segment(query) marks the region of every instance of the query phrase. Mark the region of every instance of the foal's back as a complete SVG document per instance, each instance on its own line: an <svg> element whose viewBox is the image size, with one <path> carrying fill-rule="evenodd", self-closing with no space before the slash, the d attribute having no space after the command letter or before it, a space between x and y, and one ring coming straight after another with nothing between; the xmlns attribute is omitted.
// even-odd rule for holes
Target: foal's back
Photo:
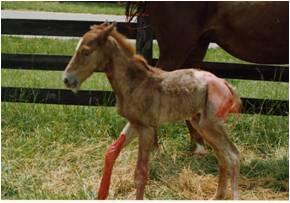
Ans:
<svg viewBox="0 0 290 203"><path fill-rule="evenodd" d="M240 101L239 98L235 93L231 86L224 80L217 77L209 72L191 69L183 69L169 72L164 71L160 71L158 75L151 74L153 78L159 78L154 80L156 82L147 85L153 89L148 88L149 95L145 95L144 99L147 100L151 99L153 104L150 113L151 118L155 118L159 125L165 122L180 121L178 120L190 119L203 114L207 111L211 111L212 116L222 119L226 118L229 112L239 112Z"/></svg>

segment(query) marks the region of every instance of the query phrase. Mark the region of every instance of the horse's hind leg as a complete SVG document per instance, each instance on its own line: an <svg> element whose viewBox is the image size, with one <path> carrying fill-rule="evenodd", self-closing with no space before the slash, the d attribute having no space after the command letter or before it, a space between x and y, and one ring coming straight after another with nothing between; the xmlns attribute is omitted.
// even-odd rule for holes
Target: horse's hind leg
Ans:
<svg viewBox="0 0 290 203"><path fill-rule="evenodd" d="M191 122L188 120L186 120L186 124L188 128L191 140L192 147L193 146L195 146L193 153L198 155L202 155L207 154L207 150L205 149L205 145L203 139L199 133L199 131L198 133L194 127L193 129Z"/></svg>
<svg viewBox="0 0 290 203"><path fill-rule="evenodd" d="M198 39L196 42L194 47L191 47L191 51L188 53L187 57L183 63L181 67L189 67L202 68L200 64L205 56L209 45L209 41L201 39ZM195 146L194 153L195 154L202 155L207 154L207 150L205 148L205 144L203 139L201 135L191 126L190 121L186 120L186 122L190 135L192 146Z"/></svg>
<svg viewBox="0 0 290 203"><path fill-rule="evenodd" d="M198 129L203 137L207 143L211 145L215 152L218 160L219 170L219 175L218 186L214 199L224 199L226 195L227 183L227 174L230 174L231 178L232 198L237 200L237 193L238 185L237 181L239 173L239 153L237 149L233 143L229 139L224 129L223 124L220 120L214 119L211 120L207 119L202 119L200 122L192 121L194 127Z"/></svg>
<svg viewBox="0 0 290 203"><path fill-rule="evenodd" d="M196 38L191 41L195 43L193 45L189 43L185 42L184 44L176 43L172 40L168 41L158 41L159 46L160 50L160 56L156 64L156 67L164 67L161 69L168 70L172 70L184 67L202 68L201 63L206 54L210 42L206 39L200 38ZM202 155L207 153L204 143L203 139L197 131L190 126L190 121L186 120L186 122L190 135L191 142L194 149L194 154ZM180 50L180 56L176 56L176 50ZM167 39L165 36L159 38ZM179 47L175 47L178 45Z"/></svg>
<svg viewBox="0 0 290 203"><path fill-rule="evenodd" d="M105 162L103 174L100 185L98 195L98 199L105 199L107 198L109 189L111 176L113 168L113 166L122 148L123 148L128 144L135 138L137 134L135 130L130 123L126 123L128 124L125 126L120 134L119 138L109 147L106 153L105 160Z"/></svg>

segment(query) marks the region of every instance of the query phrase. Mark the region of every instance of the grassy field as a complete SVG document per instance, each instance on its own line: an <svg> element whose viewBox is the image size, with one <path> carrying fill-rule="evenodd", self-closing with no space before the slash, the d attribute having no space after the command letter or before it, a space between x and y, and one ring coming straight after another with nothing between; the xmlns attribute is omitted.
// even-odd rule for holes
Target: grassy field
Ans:
<svg viewBox="0 0 290 203"><path fill-rule="evenodd" d="M15 1L11 2L7 1L2 1L1 4L1 9L20 10L46 11L53 12L63 12L80 13L103 14L119 15L123 15L124 13L124 5L115 3L110 3L102 2L96 3L90 2L92 3L78 2L70 2L48 1L37 1L33 2L29 1Z"/></svg>
<svg viewBox="0 0 290 203"><path fill-rule="evenodd" d="M114 107L94 107L9 103L1 102L1 122L2 126L1 149L1 199L94 199L97 191L102 172L104 154L109 144L114 141L127 121L119 116ZM283 200L289 200L289 191L288 122L288 117L253 115L241 115L237 118L230 117L227 126L231 138L237 145L241 153L241 175L239 185L240 198L250 200L264 200L268 199ZM193 156L187 129L183 123L163 125L159 130L159 136L160 148L152 154L150 168L150 180L146 188L145 199L209 199L214 193L217 182L217 171L216 160L212 152L202 157ZM42 39L36 39L2 36L2 53L27 53L71 55L78 40ZM137 142L135 141L123 150L115 165L109 199L134 199L135 192L133 178L137 152ZM44 71L1 70L1 86L35 87L44 88L64 88L61 79L62 72ZM288 83L282 83L236 80L230 80L242 97L288 99ZM104 75L97 73L83 84L82 89L112 90ZM219 49L210 50L205 58L209 61L241 62ZM154 47L154 56L158 57L158 48Z"/></svg>

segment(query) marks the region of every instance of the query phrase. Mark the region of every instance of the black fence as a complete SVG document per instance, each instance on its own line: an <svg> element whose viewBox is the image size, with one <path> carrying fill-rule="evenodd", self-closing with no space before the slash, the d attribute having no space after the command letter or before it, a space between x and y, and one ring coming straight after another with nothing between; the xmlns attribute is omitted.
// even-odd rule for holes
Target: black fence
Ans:
<svg viewBox="0 0 290 203"><path fill-rule="evenodd" d="M1 97L2 101L7 102L22 102L31 103L54 104L82 105L97 106L113 106L115 103L115 98L113 92L101 91L81 91L76 95L68 90L54 89L22 88L10 87L1 87L2 92ZM104 23L99 21L52 20L24 19L20 19L2 18L1 29L2 27L2 34L15 35L33 35L56 36L71 36L78 37L84 34L88 30L91 25ZM256 80L285 82L289 82L289 68L284 66L273 66L257 64L245 64L223 63L204 62L201 68L212 72L220 77L232 79ZM24 69L49 71L63 71L70 58L69 56L18 54L13 54L1 53L2 69ZM130 26L124 22L117 23L117 29L126 36L131 39L136 39L137 51L145 56L151 65L155 64L157 60L152 58L152 40L154 37L148 28L145 28L146 18L142 17L138 17L137 23L131 23ZM243 104L243 108L242 113L257 113L271 115L288 115L289 107L287 100L278 100L258 99L242 98Z"/></svg>

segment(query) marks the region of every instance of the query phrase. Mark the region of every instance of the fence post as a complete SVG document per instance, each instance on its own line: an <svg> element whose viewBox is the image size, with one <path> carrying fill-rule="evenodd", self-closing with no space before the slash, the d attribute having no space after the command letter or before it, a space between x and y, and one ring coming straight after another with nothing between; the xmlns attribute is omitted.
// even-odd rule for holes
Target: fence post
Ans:
<svg viewBox="0 0 290 203"><path fill-rule="evenodd" d="M152 64L153 55L152 57L153 50L152 46L153 42L152 41L153 39L152 32L149 25L149 17L147 16L142 15L137 17L137 28L136 45L137 53L143 55L146 60L147 60L149 64Z"/></svg>

